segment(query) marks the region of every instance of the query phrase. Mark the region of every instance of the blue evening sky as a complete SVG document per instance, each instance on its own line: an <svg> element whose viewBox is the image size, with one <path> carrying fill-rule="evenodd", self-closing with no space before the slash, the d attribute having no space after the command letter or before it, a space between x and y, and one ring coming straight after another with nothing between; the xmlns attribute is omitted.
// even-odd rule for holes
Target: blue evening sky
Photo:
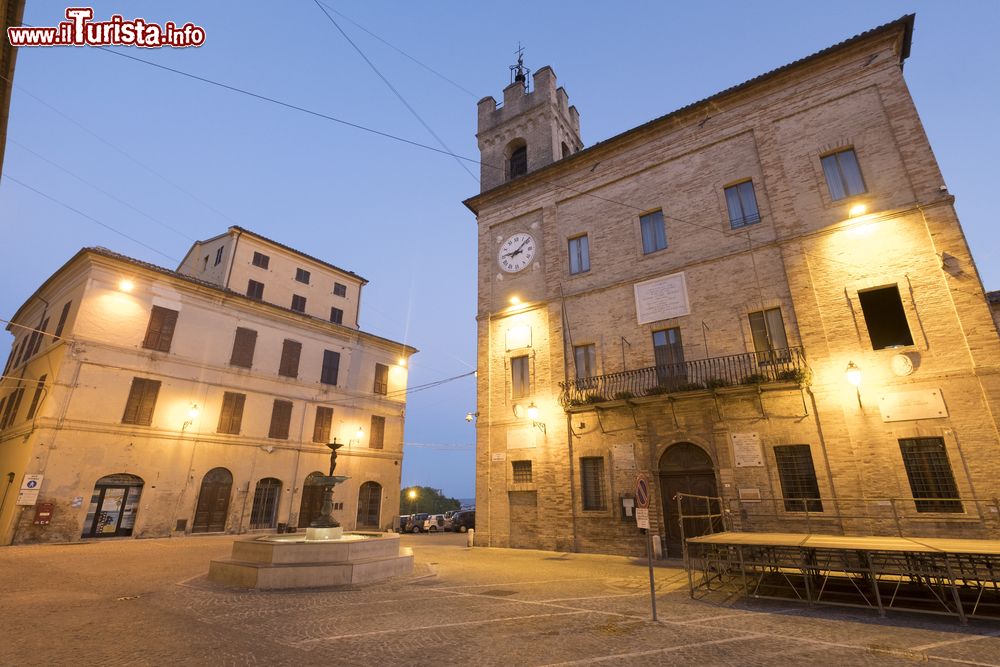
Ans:
<svg viewBox="0 0 1000 667"><path fill-rule="evenodd" d="M9 318L39 284L83 246L99 245L174 269L193 239L213 237L235 223L355 271L371 280L362 300L362 328L419 347L411 366L411 387L475 369L476 218L460 203L479 187L454 159L263 102L89 48L22 49L18 58L3 172L161 251L162 256L4 178L0 186L4 270L0 284L0 317ZM959 2L602 2L476 3L456 2L324 2L461 86L446 82L334 13L340 25L454 152L477 159L475 101L488 94L500 99L518 40L526 47L525 62L532 69L551 64L580 112L584 143L591 144L905 14L917 12L912 54L905 67L906 78L951 192L987 289L1000 289L1000 240L989 198L997 191L998 101L1000 2ZM207 42L202 48L181 50L128 49L124 52L423 143L437 143L370 69L311 0L156 2L96 2L97 19L116 13L156 21L194 22L206 28ZM402 483L434 486L457 498L474 496L474 428L462 418L476 406L473 377L409 396ZM53 26L62 16L64 3L28 0L26 23ZM52 165L66 169L142 211L143 216ZM11 338L3 333L0 357L6 358Z"/></svg>

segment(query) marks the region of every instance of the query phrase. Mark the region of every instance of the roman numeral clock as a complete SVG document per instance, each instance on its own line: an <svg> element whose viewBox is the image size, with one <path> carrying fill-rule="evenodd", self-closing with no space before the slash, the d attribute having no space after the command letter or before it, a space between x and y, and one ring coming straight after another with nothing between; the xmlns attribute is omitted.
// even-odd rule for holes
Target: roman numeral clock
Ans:
<svg viewBox="0 0 1000 667"><path fill-rule="evenodd" d="M534 259L536 251L536 243L534 238L528 233L519 232L512 235L503 242L499 249L497 258L500 268L507 273L517 273L526 268Z"/></svg>

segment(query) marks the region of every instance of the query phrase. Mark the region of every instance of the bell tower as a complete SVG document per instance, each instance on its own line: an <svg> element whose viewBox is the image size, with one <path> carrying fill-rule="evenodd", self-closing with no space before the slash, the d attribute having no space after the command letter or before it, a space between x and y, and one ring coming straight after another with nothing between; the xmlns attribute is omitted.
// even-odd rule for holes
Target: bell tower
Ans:
<svg viewBox="0 0 1000 667"><path fill-rule="evenodd" d="M545 166L581 150L583 146L580 136L579 115L575 107L569 105L568 93L558 86L555 72L547 65L533 73L523 65L523 49L519 47L517 64L510 66L511 82L503 91L503 102L500 106L491 95L478 101L478 129L477 136L481 157L481 191L486 191Z"/></svg>

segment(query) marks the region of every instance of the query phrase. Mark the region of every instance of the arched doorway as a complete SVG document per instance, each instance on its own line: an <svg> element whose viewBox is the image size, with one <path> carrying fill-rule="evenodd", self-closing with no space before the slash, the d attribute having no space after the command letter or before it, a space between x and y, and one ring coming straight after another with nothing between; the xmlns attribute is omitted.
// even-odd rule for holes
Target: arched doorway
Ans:
<svg viewBox="0 0 1000 667"><path fill-rule="evenodd" d="M131 536L139 504L139 500L144 482L137 476L125 473L120 473L103 477L97 480L83 528L82 537L118 537Z"/></svg>
<svg viewBox="0 0 1000 667"><path fill-rule="evenodd" d="M233 478L229 470L220 467L208 471L203 478L198 498L192 533L211 532L224 532L229 508Z"/></svg>
<svg viewBox="0 0 1000 667"><path fill-rule="evenodd" d="M382 488L381 485L375 482L366 482L360 486L356 527L379 527Z"/></svg>
<svg viewBox="0 0 1000 667"><path fill-rule="evenodd" d="M323 473L318 471L314 471L307 476L303 486L298 523L298 528L307 528L313 520L320 516L322 508L324 485L318 480L323 477Z"/></svg>
<svg viewBox="0 0 1000 667"><path fill-rule="evenodd" d="M275 528L277 513L282 485L281 481L275 478L262 478L256 485L251 512L249 530Z"/></svg>
<svg viewBox="0 0 1000 667"><path fill-rule="evenodd" d="M718 497L715 472L711 457L700 447L687 441L669 446L659 461L660 494L663 505L663 515L666 519L666 548L668 556L677 557L682 556L682 538L678 505L675 496L680 493L711 497ZM719 513L718 502L687 498L682 500L684 515ZM712 524L706 519L685 519L683 537L689 537L721 529L721 523Z"/></svg>

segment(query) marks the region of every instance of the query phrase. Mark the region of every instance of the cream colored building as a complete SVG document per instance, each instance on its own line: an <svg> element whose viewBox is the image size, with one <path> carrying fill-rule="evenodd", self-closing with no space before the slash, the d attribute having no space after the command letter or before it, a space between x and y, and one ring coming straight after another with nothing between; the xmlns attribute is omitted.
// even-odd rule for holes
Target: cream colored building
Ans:
<svg viewBox="0 0 1000 667"><path fill-rule="evenodd" d="M273 531L280 524L303 527L319 512L321 488L309 480L329 470L329 441L341 442L336 473L351 478L335 490L335 516L347 528L389 528L398 510L408 358L416 349L359 330L359 304L365 280L358 275L236 226L223 235L194 244L176 272L99 248L84 248L46 281L19 309L8 328L15 339L0 388L0 469L6 489L0 515L0 543L58 542L117 536L151 537L211 532ZM36 494L25 487L36 481Z"/></svg>
<svg viewBox="0 0 1000 667"><path fill-rule="evenodd" d="M479 232L477 484L477 543L486 545L639 554L646 550L635 519L637 477L650 480L650 528L670 554L680 554L682 515L721 515L714 521L686 519L683 534L730 526L752 530L808 530L831 533L990 536L1000 535L1000 435L1000 343L980 279L901 71L910 51L914 16L906 16L582 150L579 115L548 66L536 71L530 90L517 81L506 88L500 105L490 96L478 102L478 139L484 163L483 191L465 202L477 216Z"/></svg>

